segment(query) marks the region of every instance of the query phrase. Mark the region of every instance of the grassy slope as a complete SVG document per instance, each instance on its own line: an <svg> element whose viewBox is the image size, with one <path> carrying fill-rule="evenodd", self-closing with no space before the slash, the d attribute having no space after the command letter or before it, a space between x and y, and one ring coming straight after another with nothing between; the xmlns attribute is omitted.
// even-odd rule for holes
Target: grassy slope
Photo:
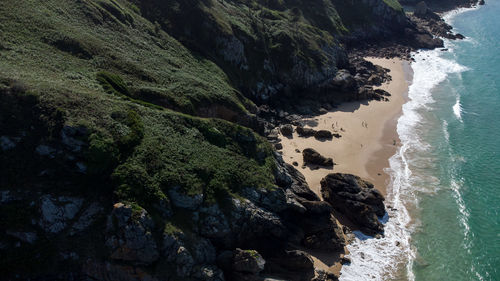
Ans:
<svg viewBox="0 0 500 281"><path fill-rule="evenodd" d="M235 193L243 186L266 188L273 186L271 147L250 130L222 120L197 118L147 103L165 105L158 101L166 100L168 106L189 113L195 113L200 107L223 104L241 114L246 114L245 104L251 106L251 102L239 96L224 74L215 64L190 52L175 40L138 15L132 5L113 1L44 1L43 5L36 1L25 0L5 3L0 7L1 43L0 72L1 88L18 87L25 88L11 96L2 91L2 128L0 135L16 137L26 134L39 142L20 145L28 154L16 151L2 155L2 166L12 162L27 163L22 157L37 158L31 154L38 143L50 143L59 135L49 136L48 130L60 130L61 124L40 131L30 128L30 124L55 122L55 115L44 112L59 112L63 123L75 126L84 126L90 129L86 141L90 143L84 159L89 168L87 180L81 181L81 176L67 177L76 186L88 184L107 185L112 174L114 194L122 200L135 201L147 206L152 201L166 199L166 190L176 184L190 194L204 192L208 201L214 201L217 194ZM38 166L29 164L33 170L26 171L28 164L13 165L10 169L2 172L2 185L14 185L31 180L36 183L44 180L37 175L43 165L50 165L48 159L39 159ZM105 86L102 80L96 78L103 73L116 77L119 85ZM28 112L33 108L44 108L43 112ZM150 96L144 97L144 89L148 89ZM55 176L46 181L59 181Z"/></svg>
<svg viewBox="0 0 500 281"><path fill-rule="evenodd" d="M199 107L214 104L224 104L239 112L244 111L244 105L249 102L240 98L236 90L232 88L225 74L212 62L192 53L172 38L138 15L126 1L45 1L42 5L36 1L7 1L1 6L2 44L7 50L2 52L2 62L1 71L14 78L21 80L29 86L42 90L53 87L70 91L80 91L91 95L101 90L95 78L97 71L104 70L120 74L138 97L188 113L195 113Z"/></svg>

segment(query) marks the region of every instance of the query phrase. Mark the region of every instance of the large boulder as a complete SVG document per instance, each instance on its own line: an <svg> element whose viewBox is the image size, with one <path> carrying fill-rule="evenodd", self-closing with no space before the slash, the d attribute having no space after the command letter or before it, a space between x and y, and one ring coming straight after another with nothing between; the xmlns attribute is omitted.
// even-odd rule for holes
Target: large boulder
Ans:
<svg viewBox="0 0 500 281"><path fill-rule="evenodd" d="M432 35L428 34L418 34L415 36L416 46L420 48L432 49L444 47L444 41L441 39L432 37Z"/></svg>
<svg viewBox="0 0 500 281"><path fill-rule="evenodd" d="M237 248L234 252L232 267L234 271L245 273L258 274L265 269L264 268L266 262L258 252L254 250L244 250Z"/></svg>
<svg viewBox="0 0 500 281"><path fill-rule="evenodd" d="M314 133L314 137L317 139L332 139L332 135L333 136L331 132L327 130L319 130Z"/></svg>
<svg viewBox="0 0 500 281"><path fill-rule="evenodd" d="M354 175L339 173L331 173L321 180L321 192L324 200L332 205L334 209L346 217L364 232L370 235L383 232L383 226L377 218L382 217L386 213L385 208L383 203L384 199L381 193L374 188L373 184L369 183Z"/></svg>
<svg viewBox="0 0 500 281"><path fill-rule="evenodd" d="M153 221L145 209L135 210L129 205L121 203L116 203L108 219L106 229L106 245L111 253L110 257L114 260L131 262L135 264L141 264L148 265L159 259L159 252L155 241L152 234L153 226Z"/></svg>
<svg viewBox="0 0 500 281"><path fill-rule="evenodd" d="M306 248L323 251L330 251L334 252L343 250L346 244L346 241L342 229L330 212L321 214L305 212L307 213L299 223L304 232L304 236L302 243Z"/></svg>
<svg viewBox="0 0 500 281"><path fill-rule="evenodd" d="M332 158L327 158L318 153L317 151L311 148L307 148L302 151L303 156L303 161L305 165L310 164L315 165L333 167L334 163Z"/></svg>
<svg viewBox="0 0 500 281"><path fill-rule="evenodd" d="M313 135L317 132L314 129L310 128L306 128L301 126L297 126L296 130L299 136L304 137L308 137L315 136Z"/></svg>
<svg viewBox="0 0 500 281"><path fill-rule="evenodd" d="M355 88L356 82L354 78L348 70L344 69L340 69L337 73L335 77L331 80L331 84L336 88L342 91L346 91L351 90Z"/></svg>
<svg viewBox="0 0 500 281"><path fill-rule="evenodd" d="M292 135L294 130L292 125L290 124L283 124L285 125L280 126L280 130L282 134L283 135L289 137L293 136Z"/></svg>

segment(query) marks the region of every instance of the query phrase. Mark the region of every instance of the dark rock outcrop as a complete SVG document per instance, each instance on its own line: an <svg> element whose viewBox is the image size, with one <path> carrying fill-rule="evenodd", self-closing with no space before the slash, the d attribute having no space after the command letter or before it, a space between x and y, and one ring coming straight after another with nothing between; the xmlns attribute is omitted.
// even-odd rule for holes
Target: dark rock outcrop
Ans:
<svg viewBox="0 0 500 281"><path fill-rule="evenodd" d="M151 218L145 210L137 211L132 210L131 206L128 206L121 203L118 203L113 206L113 210L108 219L106 230L107 234L106 243L111 252L111 259L116 260L133 262L139 264L143 264L148 265L155 261L159 258L159 251L151 233L154 226Z"/></svg>
<svg viewBox="0 0 500 281"><path fill-rule="evenodd" d="M294 130L292 125L290 124L285 124L281 126L280 127L280 131L283 136L291 137L293 133Z"/></svg>
<svg viewBox="0 0 500 281"><path fill-rule="evenodd" d="M335 88L341 91L347 91L352 90L356 87L356 82L354 78L349 71L345 69L340 69L337 73L335 77L331 80L331 85Z"/></svg>
<svg viewBox="0 0 500 281"><path fill-rule="evenodd" d="M330 167L334 165L333 159L331 158L327 158L318 153L317 151L311 148L307 148L302 151L303 159L304 164L306 165L310 164L314 165L325 166Z"/></svg>
<svg viewBox="0 0 500 281"><path fill-rule="evenodd" d="M332 139L333 136L331 132L327 130L319 130L314 133L314 137L317 139Z"/></svg>
<svg viewBox="0 0 500 281"><path fill-rule="evenodd" d="M271 271L277 274L282 278L287 280L302 281L307 281L311 280L314 276L314 263L310 255L303 251L299 250L287 250L279 253L275 257L268 259L266 266L266 271Z"/></svg>
<svg viewBox="0 0 500 281"><path fill-rule="evenodd" d="M416 34L415 37L415 41L417 45L418 46L422 48L431 49L439 48L444 46L444 43L442 39L432 37L432 35L428 34Z"/></svg>
<svg viewBox="0 0 500 281"><path fill-rule="evenodd" d="M324 200L332 205L334 209L346 217L364 232L370 235L383 232L383 226L377 218L385 215L385 208L383 203L384 199L380 192L374 188L373 184L369 183L354 175L338 173L331 173L321 180L321 192Z"/></svg>
<svg viewBox="0 0 500 281"><path fill-rule="evenodd" d="M234 252L232 266L233 270L241 273L250 274L258 274L265 269L264 268L266 262L258 252L254 250L244 250L237 248Z"/></svg>
<svg viewBox="0 0 500 281"><path fill-rule="evenodd" d="M316 132L317 131L311 128L306 128L301 126L297 126L296 130L299 135L299 136L304 137L310 137L315 135Z"/></svg>

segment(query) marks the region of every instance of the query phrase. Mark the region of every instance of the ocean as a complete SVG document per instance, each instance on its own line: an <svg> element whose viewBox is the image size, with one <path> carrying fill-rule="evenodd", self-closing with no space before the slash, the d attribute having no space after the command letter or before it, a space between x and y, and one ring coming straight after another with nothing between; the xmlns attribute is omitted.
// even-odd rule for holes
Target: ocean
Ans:
<svg viewBox="0 0 500 281"><path fill-rule="evenodd" d="M369 238L357 232L356 242L349 246L351 263L343 267L340 280L500 280L500 56L500 1L494 0L479 8L455 10L445 15L445 19L453 26L455 31L467 36L465 40L445 41L445 50L426 50L414 54L413 71L413 80L409 88L409 100L403 107L403 115L398 119L397 129L401 142L399 150L390 160L390 167L385 171L392 176L386 200L389 218L385 218L385 237L380 239Z"/></svg>

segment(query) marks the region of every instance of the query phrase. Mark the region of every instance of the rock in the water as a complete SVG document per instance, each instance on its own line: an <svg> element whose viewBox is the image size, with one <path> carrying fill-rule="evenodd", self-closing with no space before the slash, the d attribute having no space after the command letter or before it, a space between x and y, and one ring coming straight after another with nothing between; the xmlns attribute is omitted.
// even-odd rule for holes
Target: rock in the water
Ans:
<svg viewBox="0 0 500 281"><path fill-rule="evenodd" d="M303 158L304 164L310 164L322 166L328 166L330 167L334 165L333 159L331 158L327 158L321 155L315 150L311 148L307 148L303 150L302 155L303 153Z"/></svg>
<svg viewBox="0 0 500 281"><path fill-rule="evenodd" d="M416 44L417 42L417 47L425 48L429 49L440 48L444 46L444 43L442 39L438 38L433 38L432 35L428 34L418 34L415 36Z"/></svg>
<svg viewBox="0 0 500 281"><path fill-rule="evenodd" d="M294 130L292 125L290 124L285 124L281 126L280 129L282 135L290 137L292 136Z"/></svg>
<svg viewBox="0 0 500 281"><path fill-rule="evenodd" d="M331 132L327 130L320 130L315 132L314 137L317 139L332 139L332 135L333 136Z"/></svg>
<svg viewBox="0 0 500 281"><path fill-rule="evenodd" d="M374 188L373 184L369 183L354 175L338 173L331 173L321 180L321 192L324 200L332 205L335 210L344 215L364 232L370 235L374 235L383 231L383 225L379 222L378 217L382 217L385 213L385 208L383 203L384 199L380 192Z"/></svg>

